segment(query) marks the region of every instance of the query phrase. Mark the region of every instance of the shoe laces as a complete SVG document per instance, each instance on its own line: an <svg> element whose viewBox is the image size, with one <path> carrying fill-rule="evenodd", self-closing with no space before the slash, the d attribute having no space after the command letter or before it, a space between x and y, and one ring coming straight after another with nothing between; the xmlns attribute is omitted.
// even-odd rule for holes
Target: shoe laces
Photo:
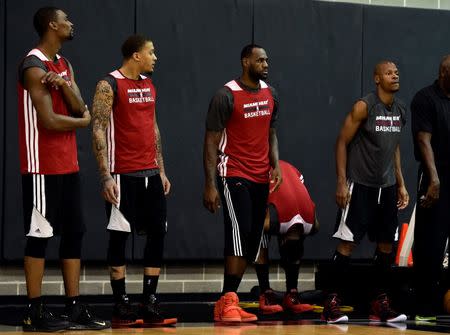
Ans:
<svg viewBox="0 0 450 335"><path fill-rule="evenodd" d="M79 320L83 320L85 321L93 319L93 318L92 314L88 305L82 304L78 304L78 311L79 311L77 319Z"/></svg>
<svg viewBox="0 0 450 335"><path fill-rule="evenodd" d="M264 295L264 299L266 304L269 305L274 305L278 304L276 300L275 294L272 290L269 290L265 291L263 295Z"/></svg>
<svg viewBox="0 0 450 335"><path fill-rule="evenodd" d="M44 304L41 304L39 307L39 313L38 311L39 318L44 319L48 319L53 320L57 318L48 310Z"/></svg>
<svg viewBox="0 0 450 335"><path fill-rule="evenodd" d="M128 301L121 301L116 304L116 307L120 314L130 314L134 313L133 309L131 305Z"/></svg>
<svg viewBox="0 0 450 335"><path fill-rule="evenodd" d="M389 299L386 294L383 294L379 296L376 301L376 307L379 311L379 313L383 316L389 317L390 316L396 314L394 310L391 308Z"/></svg>
<svg viewBox="0 0 450 335"><path fill-rule="evenodd" d="M238 305L239 301L239 300L236 294L228 294L224 295L224 304L227 305Z"/></svg>
<svg viewBox="0 0 450 335"><path fill-rule="evenodd" d="M155 295L153 293L151 296L150 294L149 300L145 305L146 310L159 316L161 312L160 313L160 309L159 304Z"/></svg>
<svg viewBox="0 0 450 335"><path fill-rule="evenodd" d="M291 303L296 305L301 303L300 302L299 295L297 291L291 291L288 293L288 297Z"/></svg>
<svg viewBox="0 0 450 335"><path fill-rule="evenodd" d="M333 295L329 300L327 304L327 306L330 312L335 315L339 315L342 314L340 308L341 302L339 298L335 295Z"/></svg>

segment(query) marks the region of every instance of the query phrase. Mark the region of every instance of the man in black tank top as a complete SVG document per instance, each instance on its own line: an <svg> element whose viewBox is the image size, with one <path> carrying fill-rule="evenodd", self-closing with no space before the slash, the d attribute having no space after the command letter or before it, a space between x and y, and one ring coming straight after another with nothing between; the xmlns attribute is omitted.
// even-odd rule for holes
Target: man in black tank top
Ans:
<svg viewBox="0 0 450 335"><path fill-rule="evenodd" d="M336 142L336 168L337 178L336 199L339 209L334 237L340 240L333 258L333 266L336 272L335 286L326 301L322 318L330 323L348 321L348 317L339 311L339 299L337 295L345 285L345 275L353 249L367 233L370 240L377 243L374 259L377 274L376 279L377 287L371 307L369 319L375 321L400 322L406 321L406 316L392 311L386 293L389 281L388 277L392 259L392 245L398 224L397 209L403 209L408 205L409 197L404 182L401 169L399 141L401 131L406 122L406 106L394 96L399 89L399 74L395 63L384 61L377 64L374 71L374 79L376 86L376 91L367 95L355 103L351 112L347 115Z"/></svg>
<svg viewBox="0 0 450 335"><path fill-rule="evenodd" d="M438 282L441 276L443 258L446 242L449 236L450 213L450 76L450 54L442 59L439 69L439 78L432 84L418 91L411 102L412 128L416 161L420 163L419 168L413 252L416 293L417 295L416 320L436 320L436 313L442 309L442 293L438 288ZM448 281L443 289L448 289Z"/></svg>

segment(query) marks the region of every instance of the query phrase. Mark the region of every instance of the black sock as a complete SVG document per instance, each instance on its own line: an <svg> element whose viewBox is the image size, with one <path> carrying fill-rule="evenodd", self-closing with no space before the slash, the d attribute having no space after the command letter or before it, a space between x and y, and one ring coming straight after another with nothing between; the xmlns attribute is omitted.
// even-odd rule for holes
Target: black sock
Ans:
<svg viewBox="0 0 450 335"><path fill-rule="evenodd" d="M111 285L115 302L119 302L122 301L124 296L126 296L125 283L125 278L120 278L122 279L115 280L111 279Z"/></svg>
<svg viewBox="0 0 450 335"><path fill-rule="evenodd" d="M159 276L160 275L144 275L143 282L143 301L144 303L149 301L150 295L155 294L156 292Z"/></svg>
<svg viewBox="0 0 450 335"><path fill-rule="evenodd" d="M334 285L333 287L329 287L328 293L335 293L342 297L344 296L347 288L349 273L348 275L350 264L350 257L342 254L336 250L332 259L332 275L333 279L331 281Z"/></svg>
<svg viewBox="0 0 450 335"><path fill-rule="evenodd" d="M29 307L34 306L40 305L42 302L43 301L41 296L33 298L29 298L28 301L28 305Z"/></svg>
<svg viewBox="0 0 450 335"><path fill-rule="evenodd" d="M284 266L286 281L286 291L289 292L293 289L297 289L298 283L299 270L300 266L299 264L288 264Z"/></svg>
<svg viewBox="0 0 450 335"><path fill-rule="evenodd" d="M389 290L390 286L391 278L391 266L393 261L392 257L392 253L384 253L378 250L377 250L374 257L373 262L375 273L374 277L375 281L374 286L373 295L376 299L380 294L387 294Z"/></svg>
<svg viewBox="0 0 450 335"><path fill-rule="evenodd" d="M260 293L263 293L269 289L270 289L269 278L269 265L267 264L255 264L255 269L259 283Z"/></svg>
<svg viewBox="0 0 450 335"><path fill-rule="evenodd" d="M242 278L235 275L231 275L225 274L224 277L224 284L222 294L229 292L236 292L238 288Z"/></svg>
<svg viewBox="0 0 450 335"><path fill-rule="evenodd" d="M80 298L79 296L76 296L72 297L66 297L65 299L65 303L66 307L69 307L75 305L78 301L79 303L79 298Z"/></svg>

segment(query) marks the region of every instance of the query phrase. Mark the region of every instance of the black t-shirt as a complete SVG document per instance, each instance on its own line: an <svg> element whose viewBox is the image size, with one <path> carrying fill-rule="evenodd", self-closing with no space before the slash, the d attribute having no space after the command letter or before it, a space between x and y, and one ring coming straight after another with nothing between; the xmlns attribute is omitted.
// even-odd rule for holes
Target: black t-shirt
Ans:
<svg viewBox="0 0 450 335"><path fill-rule="evenodd" d="M229 88L224 86L217 91L210 103L206 121L206 129L210 131L220 131L224 129L234 109L234 100L233 95ZM274 107L271 119L270 128L276 128L276 124L278 116L278 95L275 89L269 85L274 101ZM239 79L236 79L239 85L245 90L252 92L258 91L260 89L253 89L244 85Z"/></svg>
<svg viewBox="0 0 450 335"><path fill-rule="evenodd" d="M19 81L23 86L24 82L24 74L26 69L33 67L37 67L42 69L46 72L48 72L48 70L44 62L34 55L30 55L30 56L25 57L19 65L18 71L18 75ZM69 67L70 69L70 64L68 60L65 58L64 59ZM58 62L59 60L55 58L54 62Z"/></svg>
<svg viewBox="0 0 450 335"><path fill-rule="evenodd" d="M432 85L426 87L416 93L411 103L412 123L412 131L414 143L414 150L416 161L422 161L422 159L416 138L418 132L426 132L432 134L431 140L431 144L437 166L442 165L446 166L450 165L450 98L446 96L440 87L436 80Z"/></svg>

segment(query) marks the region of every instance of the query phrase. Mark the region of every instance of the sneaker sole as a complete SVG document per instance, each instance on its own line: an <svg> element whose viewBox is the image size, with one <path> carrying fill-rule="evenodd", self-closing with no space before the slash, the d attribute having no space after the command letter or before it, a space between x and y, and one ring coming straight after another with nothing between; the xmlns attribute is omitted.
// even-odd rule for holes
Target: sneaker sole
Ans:
<svg viewBox="0 0 450 335"><path fill-rule="evenodd" d="M392 319L389 319L385 322L392 323L401 322L405 322L407 320L407 316L403 314L402 314L398 316L397 317Z"/></svg>
<svg viewBox="0 0 450 335"><path fill-rule="evenodd" d="M134 321L129 321L123 320L121 321L112 319L112 328L114 329L127 328L131 328L138 327L143 324L143 320L142 319L138 319Z"/></svg>
<svg viewBox="0 0 450 335"><path fill-rule="evenodd" d="M217 322L236 322L234 323L242 322L242 320L239 316L239 318L226 318L214 317L214 321Z"/></svg>
<svg viewBox="0 0 450 335"><path fill-rule="evenodd" d="M400 322L404 322L407 320L407 316L403 314L400 315L394 318L390 319L384 321L379 318L379 317L371 315L369 317L369 321L372 322L384 322L393 323Z"/></svg>
<svg viewBox="0 0 450 335"><path fill-rule="evenodd" d="M314 309L313 307L305 309L297 310L298 311L291 309L285 307L284 311L289 312L293 314L300 314L308 312L312 312Z"/></svg>
<svg viewBox="0 0 450 335"><path fill-rule="evenodd" d="M271 315L279 313L282 313L283 311L282 307L281 309L275 310L261 310L260 308L259 312L264 315Z"/></svg>
<svg viewBox="0 0 450 335"><path fill-rule="evenodd" d="M141 327L159 327L164 326L173 325L177 323L177 318L171 318L167 319L162 320L164 321L154 322L147 322L143 320L143 322L141 325Z"/></svg>
<svg viewBox="0 0 450 335"><path fill-rule="evenodd" d="M432 322L437 321L437 317L432 317L434 316L429 317L425 317L417 316L415 317L415 321L424 322L422 321L427 322Z"/></svg>
<svg viewBox="0 0 450 335"><path fill-rule="evenodd" d="M90 324L86 325L77 323L73 323L66 329L71 330L98 330L107 329L111 328L111 323L109 322L104 322L94 322Z"/></svg>
<svg viewBox="0 0 450 335"><path fill-rule="evenodd" d="M67 327L63 328L59 327L55 328L48 328L46 329L33 327L31 326L22 326L23 333L24 332L63 332L69 330L69 328Z"/></svg>
<svg viewBox="0 0 450 335"><path fill-rule="evenodd" d="M345 315L341 317L334 320L326 320L326 319L322 317L321 319L324 321L325 321L329 324L342 323L348 323L348 316Z"/></svg>

